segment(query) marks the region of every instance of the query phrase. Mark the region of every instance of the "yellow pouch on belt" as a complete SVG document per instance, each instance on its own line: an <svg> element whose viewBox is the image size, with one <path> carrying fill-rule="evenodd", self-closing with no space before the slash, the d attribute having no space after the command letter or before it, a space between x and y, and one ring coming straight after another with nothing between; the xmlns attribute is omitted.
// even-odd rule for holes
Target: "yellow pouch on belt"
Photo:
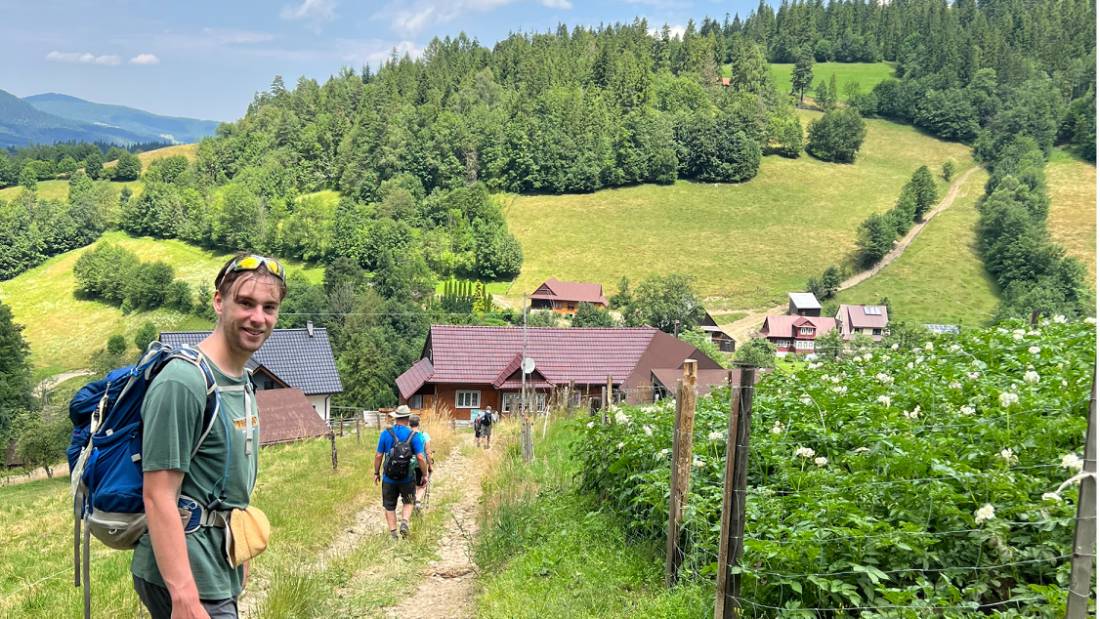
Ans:
<svg viewBox="0 0 1100 619"><path fill-rule="evenodd" d="M250 506L245 509L233 509L229 515L226 528L226 557L231 566L236 567L259 555L266 549L270 537L271 529L269 522L265 514L258 508Z"/></svg>

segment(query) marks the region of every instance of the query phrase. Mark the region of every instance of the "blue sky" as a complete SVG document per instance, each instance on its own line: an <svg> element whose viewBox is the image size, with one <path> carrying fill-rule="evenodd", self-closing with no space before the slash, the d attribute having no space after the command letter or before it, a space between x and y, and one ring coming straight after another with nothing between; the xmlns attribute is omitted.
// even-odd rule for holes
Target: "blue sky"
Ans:
<svg viewBox="0 0 1100 619"><path fill-rule="evenodd" d="M547 31L562 22L570 26L632 21L636 17L645 17L653 27L666 23L675 28L708 15L721 19L726 13L746 15L758 3L754 0L397 0L354 1L350 0L190 0L186 2L161 2L146 0L0 0L0 88L21 97L46 92L59 92L98 102L127 105L163 114L232 121L242 115L255 92L267 88L278 73L290 87L301 74L322 81L343 67L377 66L395 49L417 55L431 39L464 32L488 46L514 32Z"/></svg>

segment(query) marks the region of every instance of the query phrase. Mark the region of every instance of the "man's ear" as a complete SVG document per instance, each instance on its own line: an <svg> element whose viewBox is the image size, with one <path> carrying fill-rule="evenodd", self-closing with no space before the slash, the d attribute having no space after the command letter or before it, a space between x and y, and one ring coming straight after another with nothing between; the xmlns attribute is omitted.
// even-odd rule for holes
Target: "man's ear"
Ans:
<svg viewBox="0 0 1100 619"><path fill-rule="evenodd" d="M219 290L215 290L214 292L212 301L214 310L217 317L220 319L222 314L223 306L223 300L221 292Z"/></svg>

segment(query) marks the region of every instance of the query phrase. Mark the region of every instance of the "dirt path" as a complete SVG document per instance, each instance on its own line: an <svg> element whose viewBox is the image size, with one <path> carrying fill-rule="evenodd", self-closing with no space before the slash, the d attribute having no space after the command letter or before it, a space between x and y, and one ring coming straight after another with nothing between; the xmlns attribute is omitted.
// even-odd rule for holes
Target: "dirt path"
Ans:
<svg viewBox="0 0 1100 619"><path fill-rule="evenodd" d="M72 378L90 375L94 373L91 369L78 369L49 377L39 382L37 386L34 388L33 392L36 397L40 397L58 385Z"/></svg>
<svg viewBox="0 0 1100 619"><path fill-rule="evenodd" d="M486 458L481 450L469 451L461 448L470 444L470 435L463 435L464 439L447 462L447 467L439 471L433 483L458 496L458 500L450 505L445 528L437 544L438 559L429 564L422 573L423 579L415 594L407 597L397 606L385 608L385 616L394 619L412 617L420 619L464 619L473 615L472 603L476 576L476 567L472 559L472 545L477 532L477 512L481 494L481 478Z"/></svg>
<svg viewBox="0 0 1100 619"><path fill-rule="evenodd" d="M877 274L901 255L935 216L952 205L959 196L962 186L978 168L973 167L958 177L949 187L943 199L928 212L924 220L915 224L903 238L895 245L893 249L871 268L851 276L840 284L838 291L849 289ZM722 326L724 331L739 343L743 343L759 330L763 323L764 318L768 315L784 314L787 310L786 304L764 309L749 310L746 316L734 322Z"/></svg>

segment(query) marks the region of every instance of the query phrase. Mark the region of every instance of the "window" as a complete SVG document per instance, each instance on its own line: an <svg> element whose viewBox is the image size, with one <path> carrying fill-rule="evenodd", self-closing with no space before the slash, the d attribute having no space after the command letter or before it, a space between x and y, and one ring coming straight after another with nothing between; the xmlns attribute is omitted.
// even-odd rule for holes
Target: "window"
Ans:
<svg viewBox="0 0 1100 619"><path fill-rule="evenodd" d="M521 404L521 392L507 392L502 395L501 411L516 413L520 412ZM528 411L542 411L546 410L547 394L543 392L529 391L527 396L528 400Z"/></svg>
<svg viewBox="0 0 1100 619"><path fill-rule="evenodd" d="M779 349L789 348L790 344L790 340L784 339L778 339L774 341L775 346Z"/></svg>
<svg viewBox="0 0 1100 619"><path fill-rule="evenodd" d="M814 342L811 340L795 340L795 348L798 350L814 350Z"/></svg>
<svg viewBox="0 0 1100 619"><path fill-rule="evenodd" d="M480 408L480 391L474 390L460 390L456 392L456 408Z"/></svg>
<svg viewBox="0 0 1100 619"><path fill-rule="evenodd" d="M421 394L417 394L410 397L407 404L410 408L417 409L423 409L423 397Z"/></svg>
<svg viewBox="0 0 1100 619"><path fill-rule="evenodd" d="M800 327L799 332L800 335L813 335L814 331L814 327L808 327L802 326L804 327Z"/></svg>
<svg viewBox="0 0 1100 619"><path fill-rule="evenodd" d="M882 330L878 328L874 328L873 330L872 328L872 334L876 336L877 336L881 335L882 331Z"/></svg>

